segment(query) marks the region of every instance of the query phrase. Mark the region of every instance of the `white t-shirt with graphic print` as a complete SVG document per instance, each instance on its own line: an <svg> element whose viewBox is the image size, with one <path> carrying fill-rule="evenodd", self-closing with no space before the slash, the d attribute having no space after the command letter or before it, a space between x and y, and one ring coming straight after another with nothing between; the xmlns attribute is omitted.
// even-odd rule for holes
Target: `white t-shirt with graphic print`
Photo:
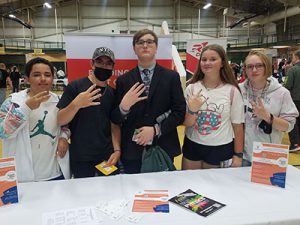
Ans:
<svg viewBox="0 0 300 225"><path fill-rule="evenodd" d="M232 123L239 124L244 123L244 108L242 96L237 88L230 84L225 84L213 89L206 89L202 82L200 81L188 86L185 91L186 102L187 100L187 96L196 95L202 88L201 94L203 98L207 99L200 109L195 122L192 127L186 127L185 134L190 140L202 145L215 146L227 144L233 141L234 135Z"/></svg>
<svg viewBox="0 0 300 225"><path fill-rule="evenodd" d="M29 120L30 132L29 130L32 153L33 167L36 180L40 180L51 179L58 177L62 174L58 162L56 158L57 138L59 138L60 128L57 123L57 113L58 109L56 105L58 101L57 96L52 95L46 102L42 102L39 108L33 110L30 114Z"/></svg>

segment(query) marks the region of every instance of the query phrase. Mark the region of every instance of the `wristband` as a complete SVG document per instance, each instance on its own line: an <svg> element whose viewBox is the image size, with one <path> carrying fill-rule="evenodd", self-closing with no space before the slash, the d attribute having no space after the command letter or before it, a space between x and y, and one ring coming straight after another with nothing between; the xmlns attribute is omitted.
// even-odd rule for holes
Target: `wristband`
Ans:
<svg viewBox="0 0 300 225"><path fill-rule="evenodd" d="M114 152L118 152L117 151L121 152L121 150L114 150Z"/></svg>
<svg viewBox="0 0 300 225"><path fill-rule="evenodd" d="M187 107L187 112L191 115L196 116L197 115L199 111L194 112L192 111L188 108Z"/></svg>
<svg viewBox="0 0 300 225"><path fill-rule="evenodd" d="M157 134L156 129L154 124L153 128L154 130L154 138Z"/></svg>
<svg viewBox="0 0 300 225"><path fill-rule="evenodd" d="M243 152L240 152L238 153L235 152L232 154L240 158L243 158Z"/></svg>
<svg viewBox="0 0 300 225"><path fill-rule="evenodd" d="M272 125L274 118L274 117L270 112L270 123L268 124Z"/></svg>

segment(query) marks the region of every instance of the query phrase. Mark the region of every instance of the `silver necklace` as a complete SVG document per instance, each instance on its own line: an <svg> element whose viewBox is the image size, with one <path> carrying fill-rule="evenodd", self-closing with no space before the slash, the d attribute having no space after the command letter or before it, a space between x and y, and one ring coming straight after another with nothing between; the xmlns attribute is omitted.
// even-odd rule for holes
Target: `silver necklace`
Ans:
<svg viewBox="0 0 300 225"><path fill-rule="evenodd" d="M255 92L253 85L252 86L251 82L249 82L249 85L251 89L251 97L254 102L256 102L256 98L258 97L260 91L258 88ZM269 84L269 82L267 81L262 90L259 97L262 99L264 99L266 91L267 91Z"/></svg>
<svg viewBox="0 0 300 225"><path fill-rule="evenodd" d="M247 100L246 109L247 113L249 116L251 120L253 120L257 119L257 118L253 112L253 111L252 107L250 103L250 99L252 99L252 101L256 102L256 98L259 97L253 93L255 92L253 88L253 87L248 79L248 88L249 86L247 93ZM263 101L265 97L265 94L269 86L269 81L267 81L267 82L262 90L262 92L260 93L260 97ZM251 94L250 92L251 90Z"/></svg>
<svg viewBox="0 0 300 225"><path fill-rule="evenodd" d="M218 82L216 86L212 87L211 88L206 86L204 81L201 81L202 85L204 86L207 91L209 91L215 89L220 86L220 84L223 82Z"/></svg>

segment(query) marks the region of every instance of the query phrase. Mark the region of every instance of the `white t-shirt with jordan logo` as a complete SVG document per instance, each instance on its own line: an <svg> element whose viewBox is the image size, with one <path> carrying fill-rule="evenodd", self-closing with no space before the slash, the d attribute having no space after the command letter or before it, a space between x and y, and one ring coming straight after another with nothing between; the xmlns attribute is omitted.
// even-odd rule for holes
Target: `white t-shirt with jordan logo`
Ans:
<svg viewBox="0 0 300 225"><path fill-rule="evenodd" d="M242 96L237 88L229 84L225 84L213 89L206 89L202 82L200 81L188 86L185 91L186 102L187 100L187 96L196 95L201 91L202 98L207 100L201 107L198 113L197 118L193 126L189 127L186 127L185 134L190 140L202 145L215 146L227 144L233 141L234 135L232 123L239 124L244 123L244 109Z"/></svg>
<svg viewBox="0 0 300 225"><path fill-rule="evenodd" d="M30 132L29 130L32 153L32 158L34 163L33 166L36 181L37 180L50 179L58 177L62 174L58 162L56 158L56 151L52 151L57 148L57 138L59 138L60 128L57 124L57 113L58 109L56 105L58 101L57 97L52 94L48 101L41 103L40 107L32 111L29 118Z"/></svg>

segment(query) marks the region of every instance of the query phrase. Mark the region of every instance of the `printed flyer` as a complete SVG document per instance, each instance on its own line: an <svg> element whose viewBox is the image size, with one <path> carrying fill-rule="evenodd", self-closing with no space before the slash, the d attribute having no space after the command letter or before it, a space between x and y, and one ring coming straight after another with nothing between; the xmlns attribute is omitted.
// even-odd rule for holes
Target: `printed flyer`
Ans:
<svg viewBox="0 0 300 225"><path fill-rule="evenodd" d="M6 205L19 202L18 201L17 183L16 172L15 161L14 157L10 157L8 158L0 158L0 206Z"/></svg>
<svg viewBox="0 0 300 225"><path fill-rule="evenodd" d="M202 216L206 217L226 206L226 205L209 198L206 197L195 192L190 189L188 189L188 190L173 197L173 198L169 199L169 201L178 205L194 212Z"/></svg>
<svg viewBox="0 0 300 225"><path fill-rule="evenodd" d="M168 194L168 190L143 190L145 191L139 193L134 196L134 201L133 205L132 212L151 212L155 213L158 212L165 213L169 213L169 204L168 200L169 196Z"/></svg>
<svg viewBox="0 0 300 225"><path fill-rule="evenodd" d="M254 142L253 147L252 167L251 176L251 181L257 183L265 184L285 188L286 172L288 164L289 146L287 145L266 143Z"/></svg>

